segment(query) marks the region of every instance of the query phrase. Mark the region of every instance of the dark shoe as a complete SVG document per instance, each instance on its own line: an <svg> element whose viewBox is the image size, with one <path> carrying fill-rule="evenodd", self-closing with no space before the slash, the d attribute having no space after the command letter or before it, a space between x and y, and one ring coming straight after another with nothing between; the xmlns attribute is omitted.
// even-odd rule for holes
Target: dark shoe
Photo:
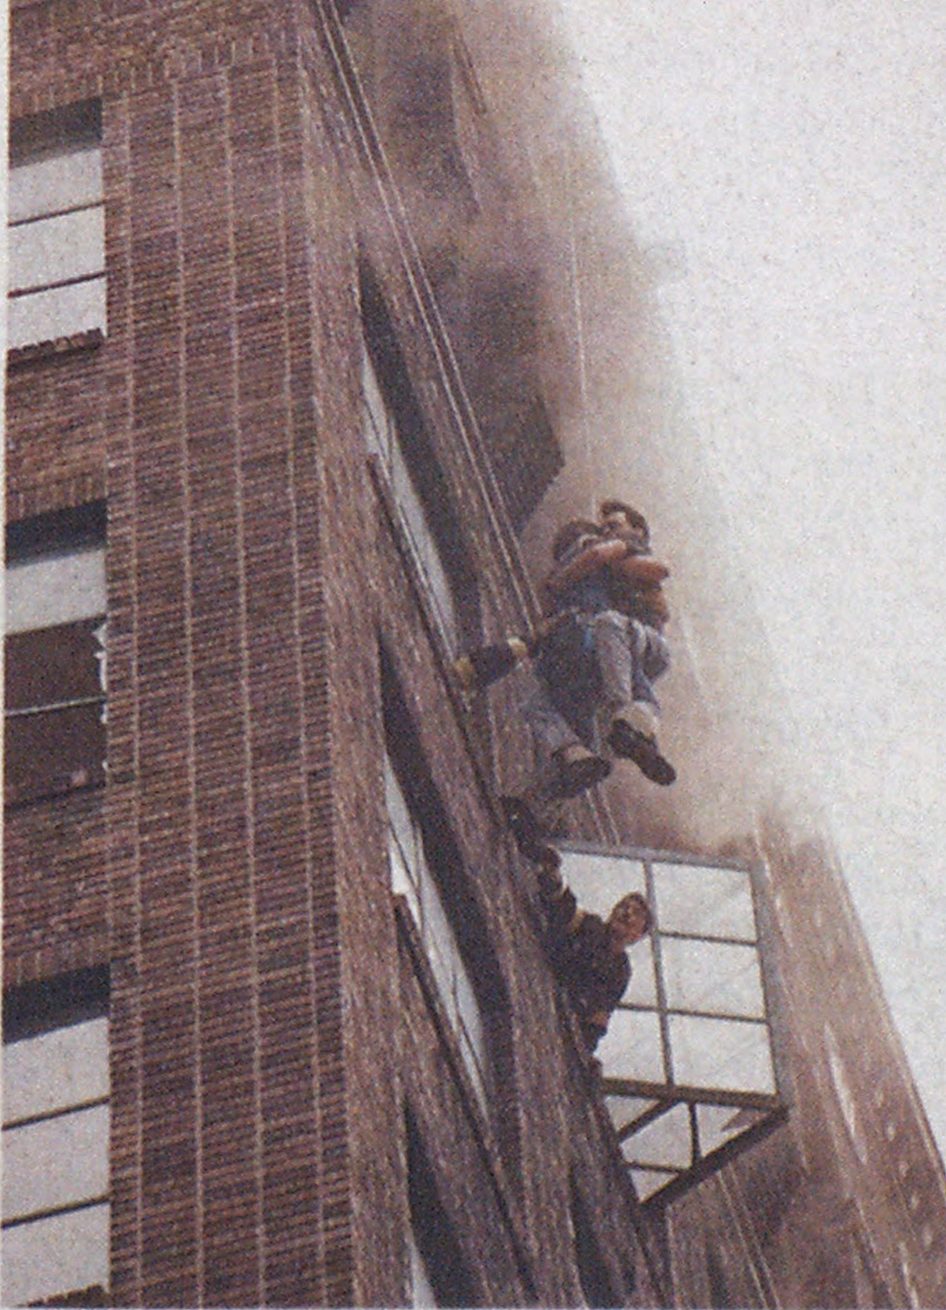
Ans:
<svg viewBox="0 0 946 1310"><path fill-rule="evenodd" d="M647 778L661 786L671 785L676 779L676 772L672 765L661 755L655 740L636 729L624 719L616 718L613 722L607 743L617 756L632 760Z"/></svg>
<svg viewBox="0 0 946 1310"><path fill-rule="evenodd" d="M555 756L558 768L558 778L556 784L556 798L562 799L574 798L605 779L611 772L611 762L596 755L583 746L575 744L561 749Z"/></svg>
<svg viewBox="0 0 946 1310"><path fill-rule="evenodd" d="M557 852L547 843L545 831L526 801L520 797L507 795L499 798L509 827L521 855L529 861L546 867L558 861Z"/></svg>

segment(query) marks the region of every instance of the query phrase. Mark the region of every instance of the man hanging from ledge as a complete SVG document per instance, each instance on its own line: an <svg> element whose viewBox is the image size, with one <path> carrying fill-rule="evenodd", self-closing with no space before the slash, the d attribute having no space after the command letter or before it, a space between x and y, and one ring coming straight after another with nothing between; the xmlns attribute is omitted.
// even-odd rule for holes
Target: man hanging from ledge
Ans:
<svg viewBox="0 0 946 1310"><path fill-rule="evenodd" d="M638 892L629 893L615 904L606 920L578 907L575 897L562 878L558 853L547 846L538 875L539 890L547 910L547 949L553 969L568 991L579 1020L588 1050L593 1052L607 1029L611 1014L624 994L631 978L631 967L627 953L628 948L644 937L651 928L651 913L646 899Z"/></svg>
<svg viewBox="0 0 946 1310"><path fill-rule="evenodd" d="M554 565L544 583L554 612L573 611L586 631L586 643L594 649L597 677L593 722L589 722L586 694L576 698L576 686L585 686L575 655L554 637L546 643L536 668L553 706L584 745L596 753L631 759L649 780L665 787L674 781L677 773L660 752L656 735L659 706L653 684L669 667L671 652L663 632L669 613L661 586L670 571L650 554L649 529L644 517L622 501L608 500L601 503L598 531L594 538L584 531L580 520L563 528L553 545ZM541 715L532 714L532 725L540 740L548 733Z"/></svg>
<svg viewBox="0 0 946 1310"><path fill-rule="evenodd" d="M525 659L534 658L538 687L523 708L538 748L538 764L521 796L504 798L504 808L520 849L541 847L545 833L556 829L563 802L602 781L612 770L612 757L631 759L649 780L666 787L676 779L675 770L662 754L655 737L659 707L653 684L669 667L670 651L663 631L669 615L661 584L670 574L666 566L651 556L647 520L623 501L607 500L600 505L600 521L571 520L557 532L552 549L554 564L544 583L549 613L540 630L527 639L516 637L461 657L455 668L464 688L486 687Z"/></svg>

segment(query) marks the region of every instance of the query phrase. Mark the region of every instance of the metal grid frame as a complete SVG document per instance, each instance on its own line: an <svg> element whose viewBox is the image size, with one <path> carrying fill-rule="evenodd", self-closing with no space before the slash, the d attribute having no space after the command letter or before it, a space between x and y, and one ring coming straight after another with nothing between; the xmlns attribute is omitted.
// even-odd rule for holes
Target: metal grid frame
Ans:
<svg viewBox="0 0 946 1310"><path fill-rule="evenodd" d="M636 1135L679 1106L687 1109L688 1165L662 1168L628 1159L628 1171L644 1205L664 1205L723 1166L735 1156L770 1134L788 1116L787 1075L783 1060L782 1019L779 1002L779 983L773 957L773 932L761 865L746 861L714 857L705 859L691 854L640 847L621 847L581 841L564 841L559 845L567 867L568 855L626 859L643 870L644 888L655 919L651 935L655 997L654 1005L622 1001L619 1010L657 1015L665 1082L636 1078L603 1077L603 1094L613 1102L644 1102L630 1118L611 1116L624 1155ZM773 1091L764 1091L678 1082L674 1075L671 1018L679 1016L735 1023L756 1022L765 1033ZM670 1004L662 949L664 940L696 941L729 946L752 946L758 959L762 1014L756 1019L727 1010L684 1007ZM697 869L730 871L744 875L750 896L754 937L660 929L659 906L654 866L675 866ZM747 1126L707 1151L701 1141L700 1106L732 1110L734 1118L744 1114ZM664 1180L649 1191L640 1182L649 1175Z"/></svg>

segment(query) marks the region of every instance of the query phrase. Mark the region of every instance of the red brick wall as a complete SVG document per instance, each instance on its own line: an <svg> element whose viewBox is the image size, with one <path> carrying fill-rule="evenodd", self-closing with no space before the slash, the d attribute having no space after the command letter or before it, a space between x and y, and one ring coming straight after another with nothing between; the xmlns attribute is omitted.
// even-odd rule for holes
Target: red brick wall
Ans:
<svg viewBox="0 0 946 1310"><path fill-rule="evenodd" d="M4 853L5 876L4 905L4 976L6 985L83 965L75 962L86 951L97 963L107 957L106 909L107 887L103 843L104 826L103 791L96 788L51 802L29 804L6 811Z"/></svg>

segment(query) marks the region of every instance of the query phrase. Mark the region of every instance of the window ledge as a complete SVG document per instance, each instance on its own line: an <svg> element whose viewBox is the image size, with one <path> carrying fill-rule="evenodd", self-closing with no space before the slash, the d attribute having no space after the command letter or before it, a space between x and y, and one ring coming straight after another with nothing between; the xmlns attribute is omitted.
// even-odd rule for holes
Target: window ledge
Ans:
<svg viewBox="0 0 946 1310"><path fill-rule="evenodd" d="M101 328L92 328L85 331L8 349L7 354L8 368L13 368L42 360L89 349L95 349L104 344L105 335Z"/></svg>
<svg viewBox="0 0 946 1310"><path fill-rule="evenodd" d="M5 812L13 812L40 805L62 803L73 796L92 793L97 791L104 792L107 783L104 775L60 786L53 789L25 795L21 794L11 794L4 797L3 808Z"/></svg>

